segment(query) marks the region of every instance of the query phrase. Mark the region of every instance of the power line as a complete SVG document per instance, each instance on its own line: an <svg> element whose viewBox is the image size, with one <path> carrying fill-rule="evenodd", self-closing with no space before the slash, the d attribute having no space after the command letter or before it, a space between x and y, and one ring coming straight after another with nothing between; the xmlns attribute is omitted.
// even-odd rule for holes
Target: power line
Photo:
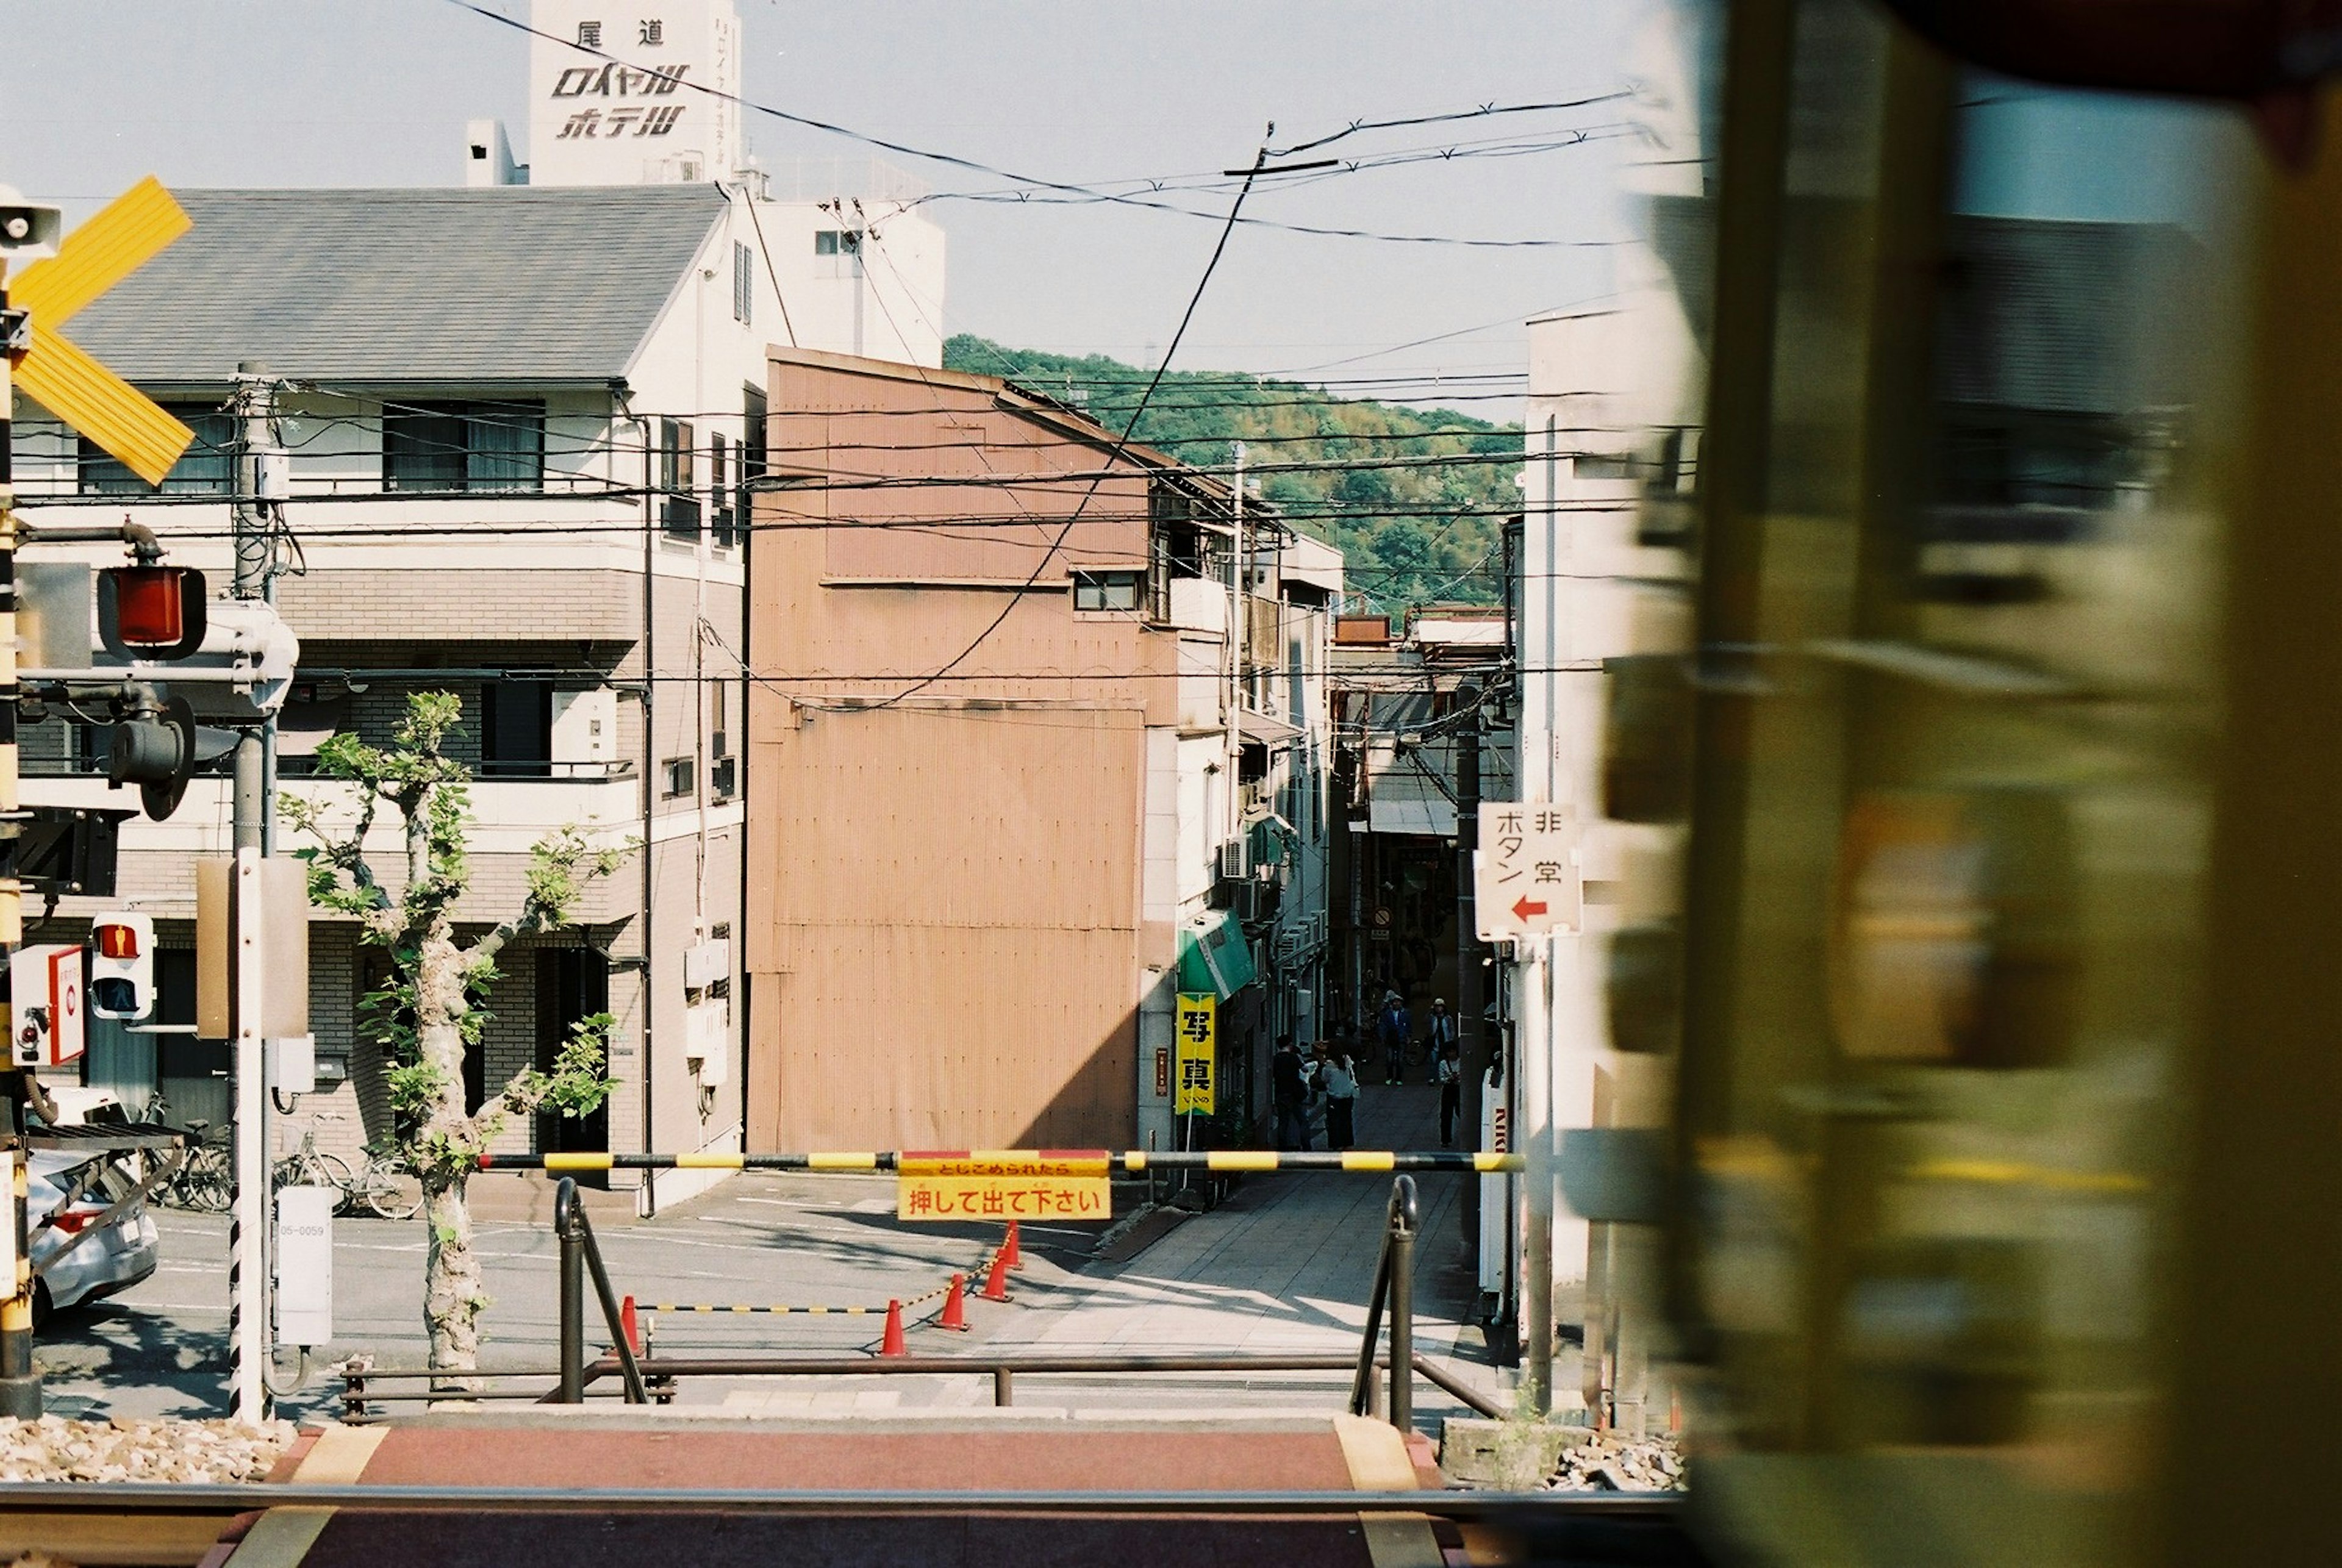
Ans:
<svg viewBox="0 0 2342 1568"><path fill-rule="evenodd" d="M1248 175L1231 205L1226 221L1167 347L1161 365L1134 408L1107 461L1108 468L1124 455L1139 418L1171 364L1225 251L1253 182ZM1056 540L1036 565L1026 584L979 635L933 676L917 683L887 700L896 704L950 674L1001 627L1032 583L1036 582L1073 529L1106 475L1102 470L1067 519ZM1256 157L1256 172L1266 162L1265 151Z"/></svg>
<svg viewBox="0 0 2342 1568"><path fill-rule="evenodd" d="M1121 205L1201 218L1216 215L1146 197L1102 192L1075 183L1026 175L957 155L895 141L751 100L685 77L677 83L681 87L793 125L845 138L900 155L965 169L1033 187ZM1285 223L1271 219L1253 218L1241 221L1260 226L1324 236L1356 238L1403 244L1446 245L1475 248L1606 248L1627 243L1624 240L1482 239L1439 235L1401 235ZM450 4L504 26L632 69L644 69L611 54L542 30L469 0L446 0ZM1483 108L1471 115L1496 112Z"/></svg>

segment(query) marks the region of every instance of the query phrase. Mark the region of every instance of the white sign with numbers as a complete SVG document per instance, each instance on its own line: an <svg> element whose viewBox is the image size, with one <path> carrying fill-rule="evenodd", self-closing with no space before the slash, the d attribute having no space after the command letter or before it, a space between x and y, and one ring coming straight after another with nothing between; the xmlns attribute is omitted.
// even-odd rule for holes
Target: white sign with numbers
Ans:
<svg viewBox="0 0 2342 1568"><path fill-rule="evenodd" d="M1480 805L1477 848L1475 854L1476 927L1481 941L1495 941L1580 931L1583 917L1578 824L1572 808L1546 804L1505 802Z"/></svg>

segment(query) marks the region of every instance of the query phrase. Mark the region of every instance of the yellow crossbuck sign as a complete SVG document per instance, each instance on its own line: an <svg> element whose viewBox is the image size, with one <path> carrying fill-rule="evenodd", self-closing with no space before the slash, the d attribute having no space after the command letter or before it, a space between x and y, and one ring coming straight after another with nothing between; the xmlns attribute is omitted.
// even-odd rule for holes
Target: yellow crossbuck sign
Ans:
<svg viewBox="0 0 2342 1568"><path fill-rule="evenodd" d="M188 231L193 222L160 182L150 175L89 219L65 239L55 255L33 263L7 283L8 304L29 313L33 328L32 345L14 369L16 386L150 484L158 484L194 438L193 431L75 345L57 330L71 316Z"/></svg>

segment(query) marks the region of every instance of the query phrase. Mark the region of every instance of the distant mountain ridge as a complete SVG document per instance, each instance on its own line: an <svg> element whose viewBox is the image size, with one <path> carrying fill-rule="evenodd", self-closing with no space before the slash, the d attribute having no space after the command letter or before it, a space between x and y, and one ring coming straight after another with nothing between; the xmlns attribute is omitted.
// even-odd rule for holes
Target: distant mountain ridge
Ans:
<svg viewBox="0 0 2342 1568"><path fill-rule="evenodd" d="M1521 430L1447 409L1422 409L1344 396L1298 382L1257 379L1239 373L1171 372L1137 422L1135 438L1198 465L1226 465L1237 440L1247 444L1247 464L1261 471L1258 493L1303 530L1345 550L1352 592L1386 611L1430 602L1496 603L1502 595L1501 520L1519 510ZM1104 355L1069 356L1012 348L961 334L945 343L946 368L999 376L1077 406L1118 433L1153 373ZM1286 471L1287 464L1326 465Z"/></svg>

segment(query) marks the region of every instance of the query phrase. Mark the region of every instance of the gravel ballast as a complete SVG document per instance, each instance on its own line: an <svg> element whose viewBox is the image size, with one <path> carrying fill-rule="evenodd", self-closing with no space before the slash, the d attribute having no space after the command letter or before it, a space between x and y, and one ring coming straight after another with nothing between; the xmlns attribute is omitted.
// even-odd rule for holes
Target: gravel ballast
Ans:
<svg viewBox="0 0 2342 1568"><path fill-rule="evenodd" d="M185 1483L235 1483L262 1482L294 1440L296 1428L287 1421L253 1425L227 1420L73 1420L48 1414L32 1422L0 1417L0 1482Z"/></svg>

